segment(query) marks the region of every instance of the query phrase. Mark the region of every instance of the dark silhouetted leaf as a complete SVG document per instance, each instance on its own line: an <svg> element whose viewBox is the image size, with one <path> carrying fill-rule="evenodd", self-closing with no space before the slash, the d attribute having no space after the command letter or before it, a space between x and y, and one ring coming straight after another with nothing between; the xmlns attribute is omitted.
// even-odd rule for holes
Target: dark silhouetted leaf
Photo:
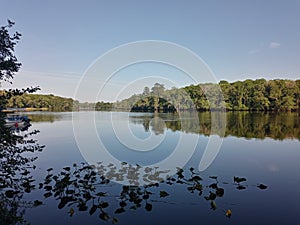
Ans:
<svg viewBox="0 0 300 225"><path fill-rule="evenodd" d="M256 186L261 189L263 190L268 188L267 187L267 186L263 184L260 184Z"/></svg>
<svg viewBox="0 0 300 225"><path fill-rule="evenodd" d="M100 197L102 197L106 196L106 193L104 192L98 192L96 195Z"/></svg>
<svg viewBox="0 0 300 225"><path fill-rule="evenodd" d="M72 169L69 167L64 167L63 170L70 171Z"/></svg>
<svg viewBox="0 0 300 225"><path fill-rule="evenodd" d="M113 218L112 220L112 224L116 224L120 221L116 218Z"/></svg>
<svg viewBox="0 0 300 225"><path fill-rule="evenodd" d="M146 195L143 195L143 199L146 199L144 200L149 199L149 195L148 194L144 194Z"/></svg>
<svg viewBox="0 0 300 225"><path fill-rule="evenodd" d="M44 189L47 191L51 191L52 190L52 186L48 185L49 186L45 186Z"/></svg>
<svg viewBox="0 0 300 225"><path fill-rule="evenodd" d="M99 207L103 208L107 208L109 205L109 203L107 202L101 202L99 205Z"/></svg>
<svg viewBox="0 0 300 225"><path fill-rule="evenodd" d="M80 203L78 206L78 210L81 211L86 211L88 208L86 204L84 203Z"/></svg>
<svg viewBox="0 0 300 225"><path fill-rule="evenodd" d="M73 216L75 212L73 208L70 208L69 213L70 217L72 217Z"/></svg>
<svg viewBox="0 0 300 225"><path fill-rule="evenodd" d="M118 204L122 207L128 206L126 205L128 204L124 201L122 201Z"/></svg>
<svg viewBox="0 0 300 225"><path fill-rule="evenodd" d="M50 192L46 192L43 196L46 198L53 196L52 195L52 193Z"/></svg>
<svg viewBox="0 0 300 225"><path fill-rule="evenodd" d="M235 177L234 175L234 182L238 183L246 181L246 178Z"/></svg>
<svg viewBox="0 0 300 225"><path fill-rule="evenodd" d="M135 205L136 204L140 204L142 201L142 199L138 198L134 200Z"/></svg>
<svg viewBox="0 0 300 225"><path fill-rule="evenodd" d="M193 193L195 188L193 186L189 186L188 188L187 186L187 190Z"/></svg>
<svg viewBox="0 0 300 225"><path fill-rule="evenodd" d="M33 203L34 208L35 207L39 206L43 204L43 202L38 200L35 200Z"/></svg>
<svg viewBox="0 0 300 225"><path fill-rule="evenodd" d="M198 184L197 183L194 187L196 190L200 191L204 190L203 189L202 185Z"/></svg>
<svg viewBox="0 0 300 225"><path fill-rule="evenodd" d="M147 203L145 207L145 208L147 211L151 211L152 209L152 204Z"/></svg>
<svg viewBox="0 0 300 225"><path fill-rule="evenodd" d="M247 189L245 188L247 187L240 185L238 185L236 188L236 189L241 190Z"/></svg>
<svg viewBox="0 0 300 225"><path fill-rule="evenodd" d="M59 209L61 209L69 202L74 201L74 199L70 197L65 197L67 196L63 197L62 197L60 202L58 206Z"/></svg>
<svg viewBox="0 0 300 225"><path fill-rule="evenodd" d="M219 197L223 197L224 193L224 189L222 188L217 188L216 191L216 195Z"/></svg>
<svg viewBox="0 0 300 225"><path fill-rule="evenodd" d="M203 179L199 176L197 175L192 177L193 181L201 181Z"/></svg>
<svg viewBox="0 0 300 225"><path fill-rule="evenodd" d="M217 205L216 205L215 201L211 201L210 206L211 204L211 209L216 210L217 209Z"/></svg>
<svg viewBox="0 0 300 225"><path fill-rule="evenodd" d="M5 193L6 197L9 198L13 198L15 194L15 191L13 190L7 190Z"/></svg>
<svg viewBox="0 0 300 225"><path fill-rule="evenodd" d="M164 197L168 196L169 194L165 191L160 191L160 196L161 198Z"/></svg>
<svg viewBox="0 0 300 225"><path fill-rule="evenodd" d="M101 214L100 212L99 218L105 221L108 221L110 217L109 216L107 213L103 212Z"/></svg>
<svg viewBox="0 0 300 225"><path fill-rule="evenodd" d="M210 192L209 196L207 196L203 197L207 200L215 200L216 198L216 194L215 194L211 192Z"/></svg>
<svg viewBox="0 0 300 225"><path fill-rule="evenodd" d="M92 215L95 213L98 207L97 205L92 205L91 209L89 210L89 214Z"/></svg>
<svg viewBox="0 0 300 225"><path fill-rule="evenodd" d="M119 214L125 212L125 210L122 206L121 208L119 208L115 210L115 214Z"/></svg>
<svg viewBox="0 0 300 225"><path fill-rule="evenodd" d="M212 183L214 184L209 185L209 188L215 189L219 188L218 187L217 183Z"/></svg>

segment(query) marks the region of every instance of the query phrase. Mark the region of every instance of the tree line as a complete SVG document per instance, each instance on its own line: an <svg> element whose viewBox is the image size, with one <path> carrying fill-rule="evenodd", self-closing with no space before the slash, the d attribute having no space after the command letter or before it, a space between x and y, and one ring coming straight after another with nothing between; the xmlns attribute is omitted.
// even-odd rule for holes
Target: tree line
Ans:
<svg viewBox="0 0 300 225"><path fill-rule="evenodd" d="M71 98L66 98L52 95L52 94L48 95L36 94L24 94L17 96L13 96L9 98L6 104L6 108L29 108L42 109L52 111L72 111L75 104L78 104L78 101L76 101Z"/></svg>
<svg viewBox="0 0 300 225"><path fill-rule="evenodd" d="M87 110L108 111L112 109L112 103L100 101L101 102L93 103L85 102L81 103L78 101L71 98L67 98L53 95L53 94L44 95L42 94L23 94L21 95L14 95L9 97L5 103L3 108L23 108L36 109L52 111L70 111ZM9 92L2 90L0 93L0 97L4 98Z"/></svg>
<svg viewBox="0 0 300 225"><path fill-rule="evenodd" d="M277 79L268 81L263 79L252 80L248 79L244 81L238 81L230 83L223 80L216 84L209 83L187 86L183 88L166 90L163 84L155 83L151 90L145 86L143 93L138 95L134 95L129 98L114 104L114 107L118 109L129 109L132 111L161 111L168 112L193 109L199 111L221 110L236 111L295 111L300 109L300 80L295 80Z"/></svg>
<svg viewBox="0 0 300 225"><path fill-rule="evenodd" d="M267 80L263 79L251 80L249 79L244 81L238 81L230 83L223 80L216 84L208 83L204 84L192 85L181 88L172 88L168 90L161 84L157 83L151 88L145 87L143 93L133 95L127 99L113 103L100 101L95 103L86 102L82 103L71 98L66 98L52 95L30 94L14 95L9 98L5 106L8 108L46 108L50 111L94 110L104 111L115 110L137 111L152 112L158 111L163 112L172 112L186 110L208 111L213 110L244 111L296 111L300 109L300 80L287 80L283 79ZM5 95L6 91L1 91L0 96Z"/></svg>

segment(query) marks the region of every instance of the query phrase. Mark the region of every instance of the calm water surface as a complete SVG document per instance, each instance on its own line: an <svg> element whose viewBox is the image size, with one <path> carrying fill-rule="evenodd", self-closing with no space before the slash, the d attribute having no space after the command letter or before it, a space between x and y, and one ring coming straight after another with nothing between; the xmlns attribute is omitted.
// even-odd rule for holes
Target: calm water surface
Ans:
<svg viewBox="0 0 300 225"><path fill-rule="evenodd" d="M36 137L40 143L46 146L42 152L37 154L38 158L34 163L37 167L32 174L37 183L43 183L48 173L46 169L53 168L50 174L68 173L74 171L73 163L80 167L81 162L95 163L98 171L96 178L101 181L101 174L111 181L107 185L104 181L96 186L96 191L90 191L89 186L78 188L77 196L64 205L59 205L63 196L71 196L65 192L45 198L44 194L48 192L44 187L25 196L25 200L38 199L44 202L42 206L26 210L24 217L31 225L50 224L101 224L116 222L120 224L269 224L300 224L299 188L300 182L300 119L297 113L281 114L241 113L227 113L223 141L218 153L208 168L200 172L199 164L211 136L220 136L211 125L212 114L208 113L192 114L193 113L170 114L103 112L77 112L73 113L32 113L27 115L33 120L29 130L37 129L41 131ZM182 167L183 171L171 174L163 167L154 167L160 163L168 161L169 157L177 154L178 158L169 165ZM86 193L97 193L102 192L107 194L91 201ZM88 178L81 174L70 178L74 184ZM127 184L140 185L159 182L157 186L138 187L133 186L128 189ZM77 204L82 196L88 200L86 209ZM174 177L161 183L160 178L167 174ZM234 182L234 177L246 178L246 181ZM257 188L258 184L265 184L267 188ZM100 204L103 206L91 210L92 206ZM230 218L225 216L229 209L232 213ZM116 166L117 161L125 163ZM70 190L77 189L70 185ZM110 166L110 156L113 160ZM49 186L55 187L53 182Z"/></svg>

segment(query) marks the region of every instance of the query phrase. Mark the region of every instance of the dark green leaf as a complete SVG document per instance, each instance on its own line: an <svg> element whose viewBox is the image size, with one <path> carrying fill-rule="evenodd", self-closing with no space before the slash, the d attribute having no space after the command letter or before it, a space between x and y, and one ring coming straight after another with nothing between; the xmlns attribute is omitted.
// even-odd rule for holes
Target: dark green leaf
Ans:
<svg viewBox="0 0 300 225"><path fill-rule="evenodd" d="M70 171L72 169L69 167L64 167L63 170Z"/></svg>
<svg viewBox="0 0 300 225"><path fill-rule="evenodd" d="M102 208L107 208L109 205L109 203L107 202L101 202L99 206Z"/></svg>
<svg viewBox="0 0 300 225"><path fill-rule="evenodd" d="M216 210L217 209L217 205L216 205L215 201L211 201L211 205L210 203L211 207L211 209Z"/></svg>
<svg viewBox="0 0 300 225"><path fill-rule="evenodd" d="M164 197L168 196L169 194L165 191L160 191L160 196L161 198Z"/></svg>
<svg viewBox="0 0 300 225"><path fill-rule="evenodd" d="M102 197L106 196L106 193L104 192L98 192L96 195L100 197Z"/></svg>
<svg viewBox="0 0 300 225"><path fill-rule="evenodd" d="M224 193L224 189L222 188L217 188L216 191L216 195L219 197L223 197Z"/></svg>
<svg viewBox="0 0 300 225"><path fill-rule="evenodd" d="M215 189L219 188L218 187L217 183L212 183L214 184L209 185L209 188Z"/></svg>
<svg viewBox="0 0 300 225"><path fill-rule="evenodd" d="M146 195L143 195L143 199L146 199L144 200L149 199L149 195L148 194L144 194Z"/></svg>
<svg viewBox="0 0 300 225"><path fill-rule="evenodd" d="M34 208L35 207L39 206L43 204L43 202L38 200L35 200L33 203Z"/></svg>
<svg viewBox="0 0 300 225"><path fill-rule="evenodd" d="M145 207L145 208L147 211L151 211L152 209L152 204L147 203Z"/></svg>
<svg viewBox="0 0 300 225"><path fill-rule="evenodd" d="M46 192L44 195L45 198L51 197L52 195L52 193L50 192Z"/></svg>
<svg viewBox="0 0 300 225"><path fill-rule="evenodd" d="M120 221L116 218L113 218L112 220L112 224L115 224L119 222Z"/></svg>
<svg viewBox="0 0 300 225"><path fill-rule="evenodd" d="M210 192L209 196L207 196L203 197L207 200L215 200L216 198L216 194L215 194L211 192Z"/></svg>
<svg viewBox="0 0 300 225"><path fill-rule="evenodd" d="M79 212L80 211L86 211L88 208L86 204L84 203L82 203L78 205Z"/></svg>
<svg viewBox="0 0 300 225"><path fill-rule="evenodd" d="M15 191L13 190L7 190L5 193L6 197L9 198L13 198L15 194Z"/></svg>
<svg viewBox="0 0 300 225"><path fill-rule="evenodd" d="M47 191L51 191L52 190L52 186L48 185L49 186L44 186L44 189Z"/></svg>
<svg viewBox="0 0 300 225"><path fill-rule="evenodd" d="M119 214L125 212L125 210L122 206L121 208L119 208L115 210L115 214Z"/></svg>
<svg viewBox="0 0 300 225"><path fill-rule="evenodd" d="M93 215L97 209L99 207L97 205L93 205L90 210L89 213L91 215Z"/></svg>
<svg viewBox="0 0 300 225"><path fill-rule="evenodd" d="M128 204L124 201L122 201L118 204L122 207L128 206L126 205Z"/></svg>
<svg viewBox="0 0 300 225"><path fill-rule="evenodd" d="M101 214L100 212L99 218L103 220L108 221L109 219L110 218L108 214L104 212L102 212Z"/></svg>
<svg viewBox="0 0 300 225"><path fill-rule="evenodd" d="M238 183L246 181L246 178L236 177L234 175L234 182Z"/></svg>
<svg viewBox="0 0 300 225"><path fill-rule="evenodd" d="M239 190L243 190L247 188L246 187L241 185L237 185L239 186L235 187Z"/></svg>
<svg viewBox="0 0 300 225"><path fill-rule="evenodd" d="M261 189L263 190L268 188L267 187L267 186L263 184L260 184L256 186Z"/></svg>
<svg viewBox="0 0 300 225"><path fill-rule="evenodd" d="M196 175L197 176L193 176L192 179L195 181L201 181L202 179L200 176Z"/></svg>

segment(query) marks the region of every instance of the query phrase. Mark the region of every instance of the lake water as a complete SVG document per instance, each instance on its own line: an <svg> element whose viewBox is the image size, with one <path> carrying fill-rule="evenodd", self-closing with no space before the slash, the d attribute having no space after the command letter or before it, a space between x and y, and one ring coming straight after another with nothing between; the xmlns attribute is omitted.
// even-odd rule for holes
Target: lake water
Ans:
<svg viewBox="0 0 300 225"><path fill-rule="evenodd" d="M36 169L31 173L36 183L41 188L24 195L24 201L37 200L44 202L39 207L25 207L24 219L32 225L49 224L99 224L103 223L132 224L258 224L300 224L299 188L300 182L300 118L298 113L251 113L245 112L229 113L184 113L178 114L107 112L52 113L27 113L33 124L27 132L37 129L41 132L35 136L40 144L46 145L42 152L35 153L38 158L34 162ZM229 218L229 209L232 213Z"/></svg>

